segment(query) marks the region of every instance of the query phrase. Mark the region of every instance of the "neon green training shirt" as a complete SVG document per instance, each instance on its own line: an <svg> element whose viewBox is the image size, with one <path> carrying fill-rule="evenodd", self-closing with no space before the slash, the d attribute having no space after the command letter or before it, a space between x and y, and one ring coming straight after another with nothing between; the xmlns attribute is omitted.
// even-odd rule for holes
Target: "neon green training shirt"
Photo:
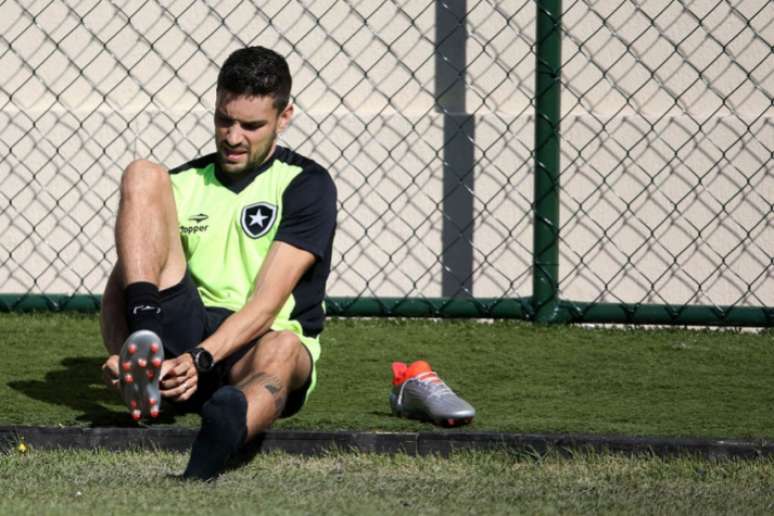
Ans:
<svg viewBox="0 0 774 516"><path fill-rule="evenodd" d="M271 158L255 170L237 180L218 170L216 154L207 155L170 171L182 243L190 272L205 306L238 311L244 306L254 290L256 277L273 242L282 241L313 254L317 260L300 280L272 324L272 330L293 330L310 349L315 361L319 355L318 336L323 329L325 284L330 271L332 245L336 224L336 188L327 170L315 162L286 148L277 146Z"/></svg>

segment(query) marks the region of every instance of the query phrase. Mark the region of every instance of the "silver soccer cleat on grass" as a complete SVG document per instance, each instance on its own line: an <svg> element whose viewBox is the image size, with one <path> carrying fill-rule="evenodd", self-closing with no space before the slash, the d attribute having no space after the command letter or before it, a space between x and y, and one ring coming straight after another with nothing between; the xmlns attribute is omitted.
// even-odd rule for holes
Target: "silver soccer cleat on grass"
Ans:
<svg viewBox="0 0 774 516"><path fill-rule="evenodd" d="M470 404L460 397L440 379L427 362L419 360L409 366L400 362L393 363L393 387L389 397L392 411L394 415L425 421L429 421L442 426L455 426L469 423L475 417L475 410Z"/></svg>

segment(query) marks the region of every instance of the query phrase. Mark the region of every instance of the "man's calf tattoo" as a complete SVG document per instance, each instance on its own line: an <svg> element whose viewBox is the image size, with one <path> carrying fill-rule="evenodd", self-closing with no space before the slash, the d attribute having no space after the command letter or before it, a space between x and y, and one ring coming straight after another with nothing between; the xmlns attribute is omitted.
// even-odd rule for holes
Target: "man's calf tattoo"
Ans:
<svg viewBox="0 0 774 516"><path fill-rule="evenodd" d="M275 411L274 418L278 417L284 409L287 399L287 391L286 387L279 378L273 375L262 372L258 372L253 378L253 380L257 380L259 384L263 385L268 392L272 395L275 405Z"/></svg>

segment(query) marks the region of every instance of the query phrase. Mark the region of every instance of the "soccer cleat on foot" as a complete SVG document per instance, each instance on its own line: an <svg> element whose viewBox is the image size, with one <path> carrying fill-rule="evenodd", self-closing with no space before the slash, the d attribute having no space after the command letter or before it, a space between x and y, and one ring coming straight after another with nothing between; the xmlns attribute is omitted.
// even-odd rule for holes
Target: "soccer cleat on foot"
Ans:
<svg viewBox="0 0 774 516"><path fill-rule="evenodd" d="M456 426L469 423L475 417L475 409L467 402L458 396L440 379L427 362L419 360L408 366L400 361L392 363L393 379L393 387L389 397L392 411L394 415L425 421L429 421L442 426Z"/></svg>
<svg viewBox="0 0 774 516"><path fill-rule="evenodd" d="M163 348L160 344L160 339L154 332L147 330L140 330L131 334L123 345L119 358L122 372L120 376L121 393L133 419L137 421L145 417L155 418L159 415L160 403L159 373L163 357Z"/></svg>

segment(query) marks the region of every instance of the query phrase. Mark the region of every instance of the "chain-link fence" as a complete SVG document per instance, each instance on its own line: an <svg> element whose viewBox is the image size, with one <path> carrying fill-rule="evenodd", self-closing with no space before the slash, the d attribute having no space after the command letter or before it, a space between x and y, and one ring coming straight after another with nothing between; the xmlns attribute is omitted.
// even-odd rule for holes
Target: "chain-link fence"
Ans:
<svg viewBox="0 0 774 516"><path fill-rule="evenodd" d="M270 47L287 56L293 75L297 116L282 142L328 166L339 188L340 213L329 288L332 313L536 317L545 303L560 318L579 320L622 320L649 322L682 322L695 305L719 307L698 322L771 325L774 302L773 155L774 8L768 0L694 1L496 1L243 1L5 1L0 1L0 158L4 180L0 189L0 298L4 308L95 306L115 256L112 230L120 171L134 157L148 157L171 167L212 150L212 107L218 66L233 49L252 43ZM547 199L556 203L550 217L532 212ZM558 39L560 18L562 54L556 63L549 56ZM548 254L542 253L541 226L553 237ZM555 118L541 108L554 97ZM547 303L532 292L548 286ZM745 318L729 317L729 307L743 310ZM668 316L641 317L647 310L660 310ZM535 135L542 121L552 136ZM558 158L543 162L546 151ZM539 68L547 70L541 87Z"/></svg>
<svg viewBox="0 0 774 516"><path fill-rule="evenodd" d="M774 201L772 101L774 97L774 3L766 0L709 1L567 2L564 17L562 152L561 197L562 297L598 301L673 305L662 312L663 320L670 320L690 305L714 307L707 315L726 318L729 307L774 305ZM772 310L757 312L759 322L771 321ZM588 313L592 304L580 308Z"/></svg>

